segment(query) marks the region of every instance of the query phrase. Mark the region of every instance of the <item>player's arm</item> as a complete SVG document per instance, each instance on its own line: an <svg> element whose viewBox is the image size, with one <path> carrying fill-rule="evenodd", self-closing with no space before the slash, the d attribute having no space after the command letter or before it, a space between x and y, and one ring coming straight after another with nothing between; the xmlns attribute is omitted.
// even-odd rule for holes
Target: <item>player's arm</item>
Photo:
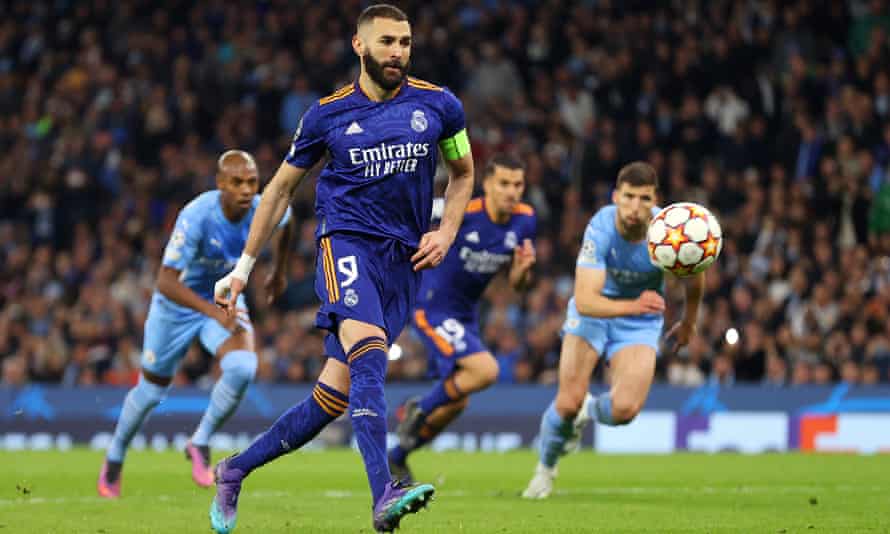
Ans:
<svg viewBox="0 0 890 534"><path fill-rule="evenodd" d="M705 273L702 272L690 277L683 279L685 290L685 304L683 321L690 324L694 327L697 320L699 308L702 301L705 289Z"/></svg>
<svg viewBox="0 0 890 534"><path fill-rule="evenodd" d="M247 280L259 253L270 237L272 232L286 212L297 188L307 173L308 169L294 166L285 161L280 166L270 182L263 190L260 202L254 215L244 249L233 271L215 284L214 293L217 304L226 306L230 314L234 312L237 297L246 285Z"/></svg>
<svg viewBox="0 0 890 534"><path fill-rule="evenodd" d="M607 262L605 255L609 248L608 233L601 228L602 222L596 215L586 229L576 264L575 291L575 304L579 313L586 316L599 318L660 313L665 309L664 299L657 292L650 290L643 291L637 299L619 299L609 298L601 293L605 287Z"/></svg>
<svg viewBox="0 0 890 534"><path fill-rule="evenodd" d="M214 304L203 298L183 283L180 279L181 271L173 267L162 265L159 271L157 281L157 289L160 293L171 301L181 306L189 308L205 315L216 319L225 324L226 320L225 314L217 307Z"/></svg>
<svg viewBox="0 0 890 534"><path fill-rule="evenodd" d="M512 288L517 291L524 291L530 288L534 281L533 271L532 268L536 260L536 252L533 243L531 239L524 239L522 245L518 246L514 249L514 255L508 273L508 280Z"/></svg>
<svg viewBox="0 0 890 534"><path fill-rule="evenodd" d="M452 137L442 140L439 145L449 171L449 182L446 190L442 218L438 229L423 235L417 251L411 259L414 264L415 271L436 266L443 260L455 238L460 227L471 196L474 182L474 166L468 138L464 128Z"/></svg>
<svg viewBox="0 0 890 534"><path fill-rule="evenodd" d="M474 166L472 155L467 147L467 153L453 151L452 155L464 154L457 159L450 159L446 156L446 164L449 169L449 182L445 194L445 200L442 219L439 228L447 232L453 241L460 227L472 193L474 181ZM456 135L466 137L466 133L460 132Z"/></svg>
<svg viewBox="0 0 890 534"><path fill-rule="evenodd" d="M670 329L666 338L673 339L673 345L671 349L674 351L687 344L695 334L698 314L700 306L705 290L705 273L703 272L687 278L681 279L685 290L685 301L683 318Z"/></svg>
<svg viewBox="0 0 890 534"><path fill-rule="evenodd" d="M273 249L273 270L267 278L265 284L267 298L267 302L270 303L284 292L287 284L287 275L289 266L293 240L296 233L296 227L294 219L291 215L286 222L279 224L279 228L274 232L273 237L274 244Z"/></svg>
<svg viewBox="0 0 890 534"><path fill-rule="evenodd" d="M242 259L248 255L253 261L268 241L273 231L286 212L298 186L307 173L308 169L295 167L286 162L283 162L268 185L263 190L260 201L251 224L247 240L243 252Z"/></svg>
<svg viewBox="0 0 890 534"><path fill-rule="evenodd" d="M645 291L636 299L615 299L602 295L602 291L605 284L606 274L605 269L591 268L580 266L576 267L575 288L574 296L576 308L581 315L597 318L605 318L622 316L663 313L665 307L664 300L657 292L649 290Z"/></svg>
<svg viewBox="0 0 890 534"><path fill-rule="evenodd" d="M194 217L191 211L192 207L188 205L179 215L170 238L165 249L158 275L156 287L161 294L178 305L189 308L205 315L216 319L228 328L234 328L234 322L228 320L225 314L210 302L203 298L182 282L180 277L182 272L193 261L200 243L203 238L203 231L200 217Z"/></svg>
<svg viewBox="0 0 890 534"><path fill-rule="evenodd" d="M326 143L324 123L326 118L319 110L317 102L306 111L300 121L293 138L290 150L268 185L264 188L261 199L253 218L244 250L233 271L217 282L214 289L214 297L218 304L226 306L231 314L234 310L237 297L244 288L257 256L286 212L297 188L307 173L322 157L326 149Z"/></svg>

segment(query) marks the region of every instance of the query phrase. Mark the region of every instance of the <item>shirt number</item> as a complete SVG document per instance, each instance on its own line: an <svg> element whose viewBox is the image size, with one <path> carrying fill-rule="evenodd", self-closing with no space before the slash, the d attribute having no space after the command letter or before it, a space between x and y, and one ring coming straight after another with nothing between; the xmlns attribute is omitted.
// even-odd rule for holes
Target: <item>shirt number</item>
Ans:
<svg viewBox="0 0 890 534"><path fill-rule="evenodd" d="M344 288L349 286L355 282L358 277L357 264L357 260L355 255L343 257L338 259L337 264L339 272L346 276L346 279L340 285Z"/></svg>
<svg viewBox="0 0 890 534"><path fill-rule="evenodd" d="M460 351L464 350L466 345L464 340L465 330L464 326L457 320L453 318L448 318L439 326L435 329L436 333L451 345L457 350Z"/></svg>

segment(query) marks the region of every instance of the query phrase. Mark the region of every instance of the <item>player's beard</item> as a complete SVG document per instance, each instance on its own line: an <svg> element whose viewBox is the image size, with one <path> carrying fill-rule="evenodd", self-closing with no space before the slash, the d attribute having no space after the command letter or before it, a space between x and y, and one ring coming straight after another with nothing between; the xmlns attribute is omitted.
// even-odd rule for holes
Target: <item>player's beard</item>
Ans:
<svg viewBox="0 0 890 534"><path fill-rule="evenodd" d="M368 51L363 57L364 66L366 71L372 80L379 86L387 91L391 91L398 87L403 81L406 76L408 68L408 64L403 65L397 61L391 61L384 63L377 62ZM397 68L401 71L397 77L387 77L384 70L387 67L393 67Z"/></svg>
<svg viewBox="0 0 890 534"><path fill-rule="evenodd" d="M619 217L621 225L620 231L626 238L630 238L633 240L641 239L645 234L646 230L648 227L648 221L639 219L632 221L625 217Z"/></svg>

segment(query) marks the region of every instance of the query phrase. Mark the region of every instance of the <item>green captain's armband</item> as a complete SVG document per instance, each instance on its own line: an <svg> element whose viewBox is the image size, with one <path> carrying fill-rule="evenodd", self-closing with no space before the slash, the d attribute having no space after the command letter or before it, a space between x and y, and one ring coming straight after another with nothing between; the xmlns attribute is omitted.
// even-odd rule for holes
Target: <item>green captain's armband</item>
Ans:
<svg viewBox="0 0 890 534"><path fill-rule="evenodd" d="M439 142L439 147L445 159L451 161L459 159L471 152L470 145L466 129L462 129L453 136L449 138L444 139Z"/></svg>

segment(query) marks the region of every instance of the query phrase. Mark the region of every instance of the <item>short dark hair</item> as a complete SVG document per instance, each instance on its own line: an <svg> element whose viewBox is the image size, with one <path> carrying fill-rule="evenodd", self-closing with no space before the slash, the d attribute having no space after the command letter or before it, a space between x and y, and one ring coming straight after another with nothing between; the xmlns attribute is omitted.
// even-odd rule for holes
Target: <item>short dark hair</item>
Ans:
<svg viewBox="0 0 890 534"><path fill-rule="evenodd" d="M389 19L397 21L408 21L408 17L406 13L397 7L390 4L376 4L368 7L362 11L357 20L357 29L365 24L371 22L376 18L380 18Z"/></svg>
<svg viewBox="0 0 890 534"><path fill-rule="evenodd" d="M616 188L625 183L631 186L637 187L642 186L654 186L657 190L659 186L659 182L656 170L653 166L645 162L637 161L626 165L619 171L616 183Z"/></svg>
<svg viewBox="0 0 890 534"><path fill-rule="evenodd" d="M493 175L497 167L502 167L511 170L524 170L524 165L518 158L510 154L499 153L490 158L484 169L483 178L487 178Z"/></svg>

